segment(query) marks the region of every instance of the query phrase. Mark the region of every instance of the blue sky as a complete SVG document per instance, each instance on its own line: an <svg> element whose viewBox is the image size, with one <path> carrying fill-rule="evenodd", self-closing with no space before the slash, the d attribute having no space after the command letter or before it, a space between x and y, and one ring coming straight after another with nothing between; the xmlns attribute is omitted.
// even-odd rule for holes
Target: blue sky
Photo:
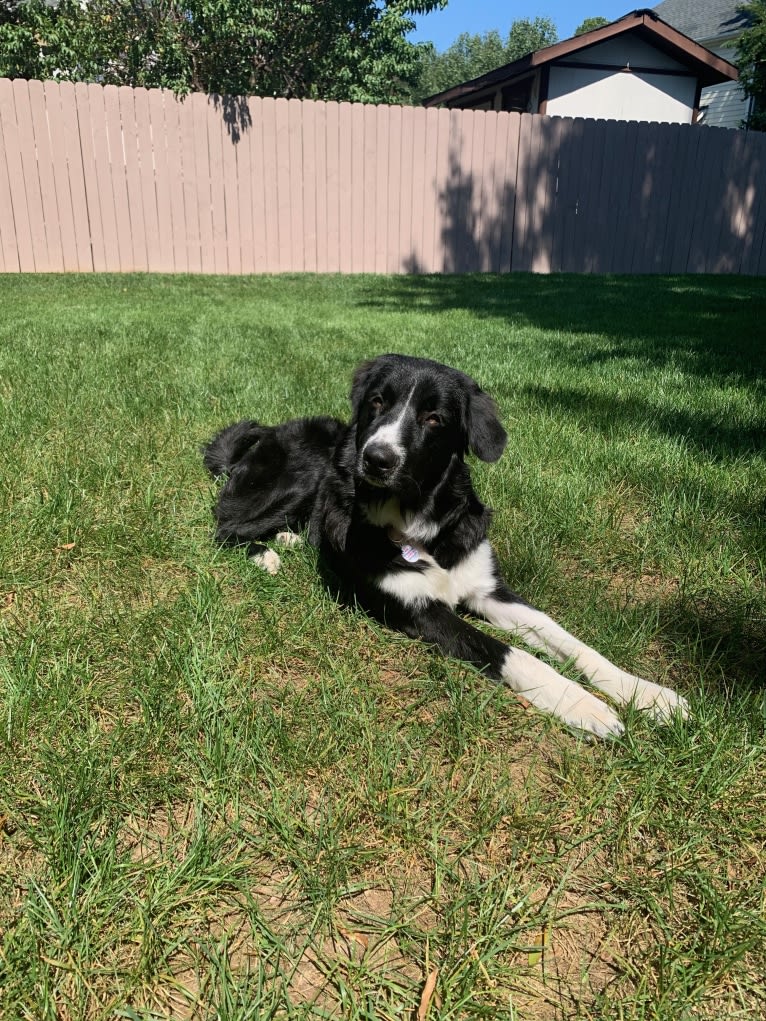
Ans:
<svg viewBox="0 0 766 1021"><path fill-rule="evenodd" d="M534 19L537 15L550 17L556 25L560 39L569 38L586 17L602 16L614 20L642 5L635 1L625 0L621 3L613 0L523 0L517 3L510 3L499 0L449 0L446 9L416 18L418 27L410 37L415 42L432 41L438 50L445 50L462 32L483 33L495 27L505 36L513 21L522 18Z"/></svg>

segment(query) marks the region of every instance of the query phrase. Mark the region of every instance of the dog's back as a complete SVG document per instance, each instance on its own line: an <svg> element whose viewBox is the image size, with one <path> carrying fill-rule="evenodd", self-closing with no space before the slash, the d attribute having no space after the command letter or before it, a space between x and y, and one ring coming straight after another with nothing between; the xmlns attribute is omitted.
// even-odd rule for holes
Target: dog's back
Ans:
<svg viewBox="0 0 766 1021"><path fill-rule="evenodd" d="M300 532L308 523L319 486L330 465L339 438L346 428L341 421L327 416L294 419L277 426L265 426L253 420L242 420L223 429L204 447L204 464L213 476L227 478L214 509L217 522L216 538L224 545L247 545L251 556L263 551L262 541L283 532Z"/></svg>

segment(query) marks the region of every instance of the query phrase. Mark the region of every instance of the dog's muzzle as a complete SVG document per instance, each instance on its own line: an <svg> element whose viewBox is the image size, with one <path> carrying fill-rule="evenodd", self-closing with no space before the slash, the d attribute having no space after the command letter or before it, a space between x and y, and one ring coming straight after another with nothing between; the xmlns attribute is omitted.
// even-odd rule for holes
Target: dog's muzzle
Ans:
<svg viewBox="0 0 766 1021"><path fill-rule="evenodd" d="M393 447L379 443L371 443L362 451L362 473L366 481L376 485L384 486L393 475L401 461L401 457Z"/></svg>

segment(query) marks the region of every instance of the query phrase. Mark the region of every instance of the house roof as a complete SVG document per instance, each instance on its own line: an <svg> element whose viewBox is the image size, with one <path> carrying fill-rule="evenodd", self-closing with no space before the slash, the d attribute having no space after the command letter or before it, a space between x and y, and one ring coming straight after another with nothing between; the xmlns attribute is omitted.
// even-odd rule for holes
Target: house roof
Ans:
<svg viewBox="0 0 766 1021"><path fill-rule="evenodd" d="M530 53L519 59L469 81L461 83L423 100L423 106L434 106L468 98L491 87L523 76L541 67L625 33L632 33L687 66L698 78L702 87L737 79L738 73L733 64L718 56L661 19L653 10L643 9L634 11L607 25Z"/></svg>
<svg viewBox="0 0 766 1021"><path fill-rule="evenodd" d="M669 0L665 0L654 7L654 12L664 21L688 36L701 42L737 37L752 19L748 13L738 10L745 0Z"/></svg>

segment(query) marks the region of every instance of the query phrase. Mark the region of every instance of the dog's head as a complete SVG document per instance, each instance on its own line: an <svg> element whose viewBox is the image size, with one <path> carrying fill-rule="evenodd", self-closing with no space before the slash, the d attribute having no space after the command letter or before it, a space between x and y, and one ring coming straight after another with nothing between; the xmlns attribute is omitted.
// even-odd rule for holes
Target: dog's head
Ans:
<svg viewBox="0 0 766 1021"><path fill-rule="evenodd" d="M363 363L355 373L352 386L353 423L356 427L356 476L368 484L401 496L416 498L439 480L455 457L462 459L469 451L486 462L496 461L504 450L507 437L498 417L494 402L471 378L459 371L427 359L390 354Z"/></svg>

